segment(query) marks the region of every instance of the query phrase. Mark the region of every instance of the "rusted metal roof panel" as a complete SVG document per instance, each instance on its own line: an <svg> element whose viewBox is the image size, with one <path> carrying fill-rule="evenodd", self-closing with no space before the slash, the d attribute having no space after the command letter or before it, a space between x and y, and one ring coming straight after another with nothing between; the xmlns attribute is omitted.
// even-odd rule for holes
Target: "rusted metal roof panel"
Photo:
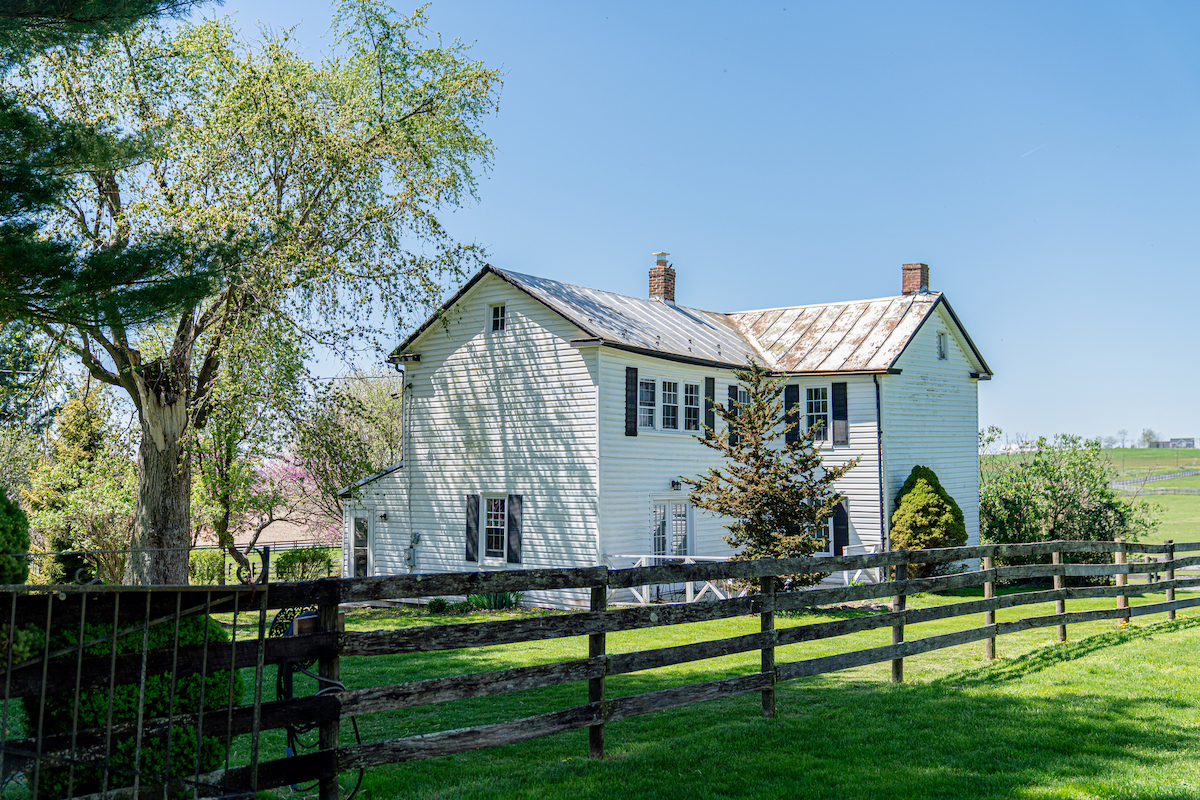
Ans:
<svg viewBox="0 0 1200 800"><path fill-rule="evenodd" d="M771 368L787 372L846 372L885 371L890 368L941 296L938 292L917 294L848 303L837 303L729 314L729 318L748 338L769 337L775 341L759 343L770 354ZM774 325L765 328L762 322L769 312ZM790 320L786 330L778 332L779 323Z"/></svg>

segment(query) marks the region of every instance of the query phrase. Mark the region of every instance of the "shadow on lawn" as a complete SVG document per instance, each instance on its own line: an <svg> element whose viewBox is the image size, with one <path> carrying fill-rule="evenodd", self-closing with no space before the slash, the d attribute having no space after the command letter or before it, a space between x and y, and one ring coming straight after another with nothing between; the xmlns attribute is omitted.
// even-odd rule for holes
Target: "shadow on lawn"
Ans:
<svg viewBox="0 0 1200 800"><path fill-rule="evenodd" d="M1144 637L1195 626L1200 620L1186 620L1106 633L923 684L896 686L816 678L779 685L779 715L770 721L760 718L756 694L610 724L607 729L608 758L601 762L586 759L586 732L580 731L493 750L387 768L368 778L372 797L621 798L703 797L708 798L970 798L1134 796L1156 800L1189 800L1198 796L1200 733L1192 721L1191 703L1142 685L1112 690L1078 675L1073 693L1038 684L1036 673Z"/></svg>

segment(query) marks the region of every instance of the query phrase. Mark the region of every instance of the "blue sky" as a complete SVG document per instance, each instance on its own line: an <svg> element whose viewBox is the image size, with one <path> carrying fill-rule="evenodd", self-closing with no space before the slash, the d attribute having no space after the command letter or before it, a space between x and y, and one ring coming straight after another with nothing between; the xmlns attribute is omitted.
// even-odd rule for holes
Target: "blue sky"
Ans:
<svg viewBox="0 0 1200 800"><path fill-rule="evenodd" d="M1200 140L1200 4L1065 2L645 3L477 2L438 0L430 6L431 30L474 43L472 55L506 72L499 112L485 126L499 150L475 203L446 217L458 238L484 244L496 266L638 296L645 295L652 251L667 250L677 270L677 300L683 305L727 311L898 294L902 262L928 262L932 288L944 291L997 376L980 387L980 421L1016 433L1105 435L1151 427L1165 436L1200 436L1196 321ZM290 27L314 55L328 47L329 5L305 0L228 0L205 14L231 14L251 37L261 25Z"/></svg>

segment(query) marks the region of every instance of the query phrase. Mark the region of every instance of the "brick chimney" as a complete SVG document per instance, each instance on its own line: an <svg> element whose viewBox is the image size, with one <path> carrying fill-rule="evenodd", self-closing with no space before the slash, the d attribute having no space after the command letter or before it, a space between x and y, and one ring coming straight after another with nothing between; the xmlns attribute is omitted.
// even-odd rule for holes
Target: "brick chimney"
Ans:
<svg viewBox="0 0 1200 800"><path fill-rule="evenodd" d="M922 263L907 263L902 265L902 294L906 295L929 291L929 265Z"/></svg>
<svg viewBox="0 0 1200 800"><path fill-rule="evenodd" d="M655 257L655 266L649 270L649 299L671 304L675 304L675 271L666 260L669 253L663 252L653 253Z"/></svg>

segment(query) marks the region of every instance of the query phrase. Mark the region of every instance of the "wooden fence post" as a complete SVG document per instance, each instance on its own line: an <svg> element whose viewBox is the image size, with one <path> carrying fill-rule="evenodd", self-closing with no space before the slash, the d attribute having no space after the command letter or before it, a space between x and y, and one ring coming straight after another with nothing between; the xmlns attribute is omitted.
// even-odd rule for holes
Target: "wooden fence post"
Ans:
<svg viewBox="0 0 1200 800"><path fill-rule="evenodd" d="M599 759L604 757L605 724L601 723L589 727L589 757ZM605 696L605 676L588 679L588 703L603 703ZM606 633L589 634L589 658L603 657L606 653ZM592 612L605 611L607 604L607 585L592 587L590 608Z"/></svg>
<svg viewBox="0 0 1200 800"><path fill-rule="evenodd" d="M336 751L339 745L340 718L319 724L319 750L324 751L332 751L336 762ZM337 632L339 625L339 606L336 599L332 602L323 603L318 606L318 622L319 630ZM338 778L338 771L335 766L334 774L330 777L319 779L319 800L339 800L340 790ZM333 656L320 659L318 668L320 676L331 681L340 681L340 658L336 652ZM318 690L333 684L320 681Z"/></svg>
<svg viewBox="0 0 1200 800"><path fill-rule="evenodd" d="M903 658L892 659L891 672L891 679L893 683L903 683ZM893 626L892 631L892 644L896 645L904 642L904 626L902 622ZM906 595L901 593L894 596L892 607L893 612L905 611L906 605ZM907 564L902 563L897 565L895 578L897 582L907 580Z"/></svg>
<svg viewBox="0 0 1200 800"><path fill-rule="evenodd" d="M1127 563L1127 553L1125 549L1125 539L1122 537L1118 537L1114 540L1117 544L1118 548L1114 554L1115 565L1123 565ZM1117 596L1117 609L1127 609L1129 606L1128 595L1124 593ZM1128 574L1118 574L1116 577L1116 585L1119 587L1126 587L1128 583ZM1128 616L1122 619L1128 619Z"/></svg>
<svg viewBox="0 0 1200 800"><path fill-rule="evenodd" d="M1170 584L1167 590L1166 597L1167 602L1172 603L1175 601L1175 590L1173 584L1175 579L1174 560L1175 556L1173 540L1166 540L1165 545L1166 549L1165 558L1167 562L1166 577L1166 581ZM1176 620L1176 611L1172 607L1168 612L1168 620Z"/></svg>
<svg viewBox="0 0 1200 800"><path fill-rule="evenodd" d="M1057 573L1053 575L1053 589L1060 590L1064 588L1064 575ZM1061 643L1067 641L1066 624L1059 624L1057 627L1057 641ZM1060 598L1055 600L1055 614L1060 615L1065 614L1065 598ZM1052 554L1052 564L1060 567L1063 563L1061 550L1055 550Z"/></svg>
<svg viewBox="0 0 1200 800"><path fill-rule="evenodd" d="M996 637L985 638L985 659L990 661L996 659ZM989 600L995 598L994 581L989 580L984 582L984 599ZM984 612L984 626L995 626L996 617L994 609L990 609ZM995 569L994 557L986 556L983 560L984 570L989 572Z"/></svg>
<svg viewBox="0 0 1200 800"><path fill-rule="evenodd" d="M771 687L762 691L762 711L765 718L775 717L776 708L775 681L775 651L774 646L762 648L761 655L761 672L771 675ZM760 578L760 583L762 600L761 623L761 631L765 633L774 631L775 587L773 575L767 575Z"/></svg>

